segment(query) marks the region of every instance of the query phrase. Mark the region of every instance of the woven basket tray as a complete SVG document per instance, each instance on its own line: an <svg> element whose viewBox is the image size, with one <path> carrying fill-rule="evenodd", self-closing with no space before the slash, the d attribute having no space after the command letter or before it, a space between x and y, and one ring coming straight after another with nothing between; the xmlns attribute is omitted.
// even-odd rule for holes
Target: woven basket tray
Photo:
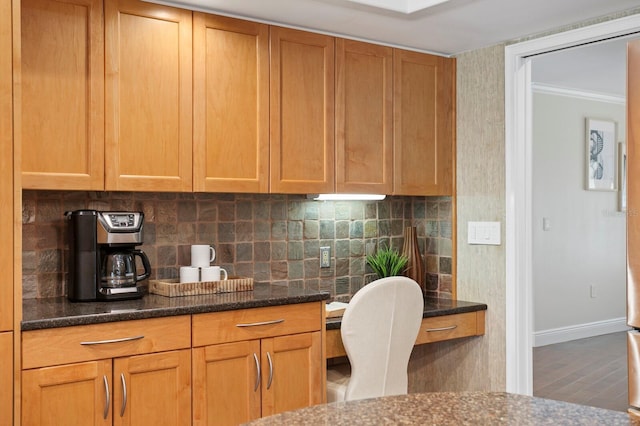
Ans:
<svg viewBox="0 0 640 426"><path fill-rule="evenodd" d="M230 277L229 279L220 281L195 282L179 283L178 280L150 280L149 285L149 292L155 294L169 297L188 296L219 293L225 293L245 291L252 291L254 288L253 278L235 277Z"/></svg>

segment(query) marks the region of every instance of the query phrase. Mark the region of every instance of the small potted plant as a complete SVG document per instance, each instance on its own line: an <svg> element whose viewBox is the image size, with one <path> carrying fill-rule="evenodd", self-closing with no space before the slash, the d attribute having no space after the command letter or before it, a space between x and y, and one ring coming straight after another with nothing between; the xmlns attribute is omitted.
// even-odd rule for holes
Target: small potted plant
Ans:
<svg viewBox="0 0 640 426"><path fill-rule="evenodd" d="M381 278L400 275L403 271L408 261L407 257L400 253L395 249L388 247L382 247L374 254L367 255L366 260L375 273Z"/></svg>

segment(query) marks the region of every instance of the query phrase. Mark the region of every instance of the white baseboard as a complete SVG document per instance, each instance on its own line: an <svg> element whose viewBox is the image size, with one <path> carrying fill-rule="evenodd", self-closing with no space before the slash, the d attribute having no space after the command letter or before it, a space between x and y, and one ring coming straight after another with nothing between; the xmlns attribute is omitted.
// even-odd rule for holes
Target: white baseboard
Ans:
<svg viewBox="0 0 640 426"><path fill-rule="evenodd" d="M536 347L559 343L616 332L626 331L630 329L626 323L626 317L613 319L571 326L534 332L534 339L533 346Z"/></svg>

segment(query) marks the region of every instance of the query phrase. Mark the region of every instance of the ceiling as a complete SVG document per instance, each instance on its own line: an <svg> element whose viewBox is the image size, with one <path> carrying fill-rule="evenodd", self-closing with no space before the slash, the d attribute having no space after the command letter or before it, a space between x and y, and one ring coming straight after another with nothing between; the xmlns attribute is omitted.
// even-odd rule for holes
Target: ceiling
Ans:
<svg viewBox="0 0 640 426"><path fill-rule="evenodd" d="M640 38L640 33L629 37L622 37L615 39L545 54L532 58L532 82L555 88L576 90L595 94L622 98L626 98L626 43L633 38Z"/></svg>
<svg viewBox="0 0 640 426"><path fill-rule="evenodd" d="M341 36L449 56L545 32L639 7L639 0L242 0L150 0L187 8ZM553 86L624 96L625 56L623 42L612 42L541 56L533 61L533 81ZM411 13L405 13L397 10L411 11L424 6L428 7Z"/></svg>
<svg viewBox="0 0 640 426"><path fill-rule="evenodd" d="M640 6L638 0L451 0L411 13L403 13L366 5L359 1L335 0L159 0L192 9L199 9L225 15L235 16L359 39L445 55L452 55L551 30L567 25L631 9ZM373 4L393 3L411 6L415 4L437 2L412 0L365 0Z"/></svg>

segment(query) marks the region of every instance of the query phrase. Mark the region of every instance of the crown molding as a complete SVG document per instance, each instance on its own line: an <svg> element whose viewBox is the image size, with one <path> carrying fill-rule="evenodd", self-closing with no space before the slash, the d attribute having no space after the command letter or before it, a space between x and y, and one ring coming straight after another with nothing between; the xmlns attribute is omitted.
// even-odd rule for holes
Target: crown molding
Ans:
<svg viewBox="0 0 640 426"><path fill-rule="evenodd" d="M531 87L533 92L538 93L555 95L589 100L603 102L612 103L622 105L626 105L626 98L623 96L580 90L536 83L532 83Z"/></svg>

